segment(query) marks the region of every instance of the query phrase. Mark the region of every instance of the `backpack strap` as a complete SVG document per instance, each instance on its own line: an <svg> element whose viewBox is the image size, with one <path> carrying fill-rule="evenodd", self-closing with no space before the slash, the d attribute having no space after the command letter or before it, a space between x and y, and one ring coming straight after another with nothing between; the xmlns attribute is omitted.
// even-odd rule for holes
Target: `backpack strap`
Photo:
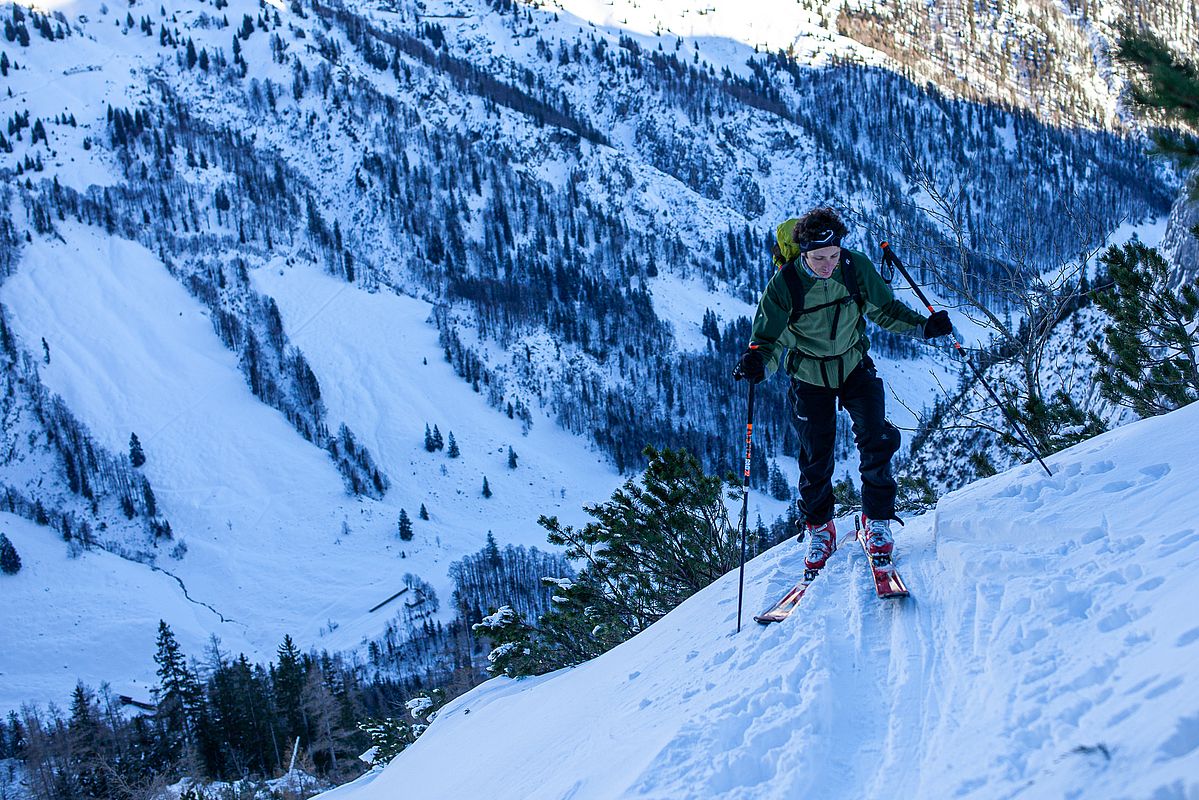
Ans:
<svg viewBox="0 0 1199 800"><path fill-rule="evenodd" d="M866 303L864 298L861 292L852 255L847 250L843 250L843 256L841 264L843 281L850 296L858 306L860 311L864 312Z"/></svg>
<svg viewBox="0 0 1199 800"><path fill-rule="evenodd" d="M804 306L805 290L802 282L798 274L795 260L793 259L780 267L784 279L792 296L792 308L789 320L789 325L795 323L805 312Z"/></svg>
<svg viewBox="0 0 1199 800"><path fill-rule="evenodd" d="M840 314L839 306L851 301L856 303L860 311L865 312L865 300L861 293L852 257L846 249L843 253L841 265L842 277L848 293L846 298L808 308L804 308L805 289L798 273L797 258L787 262L780 267L785 281L792 295L792 308L788 324L794 324L802 315L818 311L831 306L838 306L834 319L833 332Z"/></svg>

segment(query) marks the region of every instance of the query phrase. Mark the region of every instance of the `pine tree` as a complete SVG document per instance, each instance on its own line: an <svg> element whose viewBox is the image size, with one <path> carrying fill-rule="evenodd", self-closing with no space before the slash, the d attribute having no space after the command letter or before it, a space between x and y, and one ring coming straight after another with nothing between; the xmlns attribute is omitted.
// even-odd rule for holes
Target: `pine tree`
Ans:
<svg viewBox="0 0 1199 800"><path fill-rule="evenodd" d="M165 621L160 620L157 642L157 649L154 659L158 666L156 673L161 681L157 690L159 714L174 739L173 745L177 750L185 747L193 741L199 718L203 710L203 690L197 678L190 668L172 631Z"/></svg>
<svg viewBox="0 0 1199 800"><path fill-rule="evenodd" d="M371 747L363 757L369 756L368 763L372 766L382 767L387 765L409 745L413 743L416 737L413 731L413 726L403 719L389 718L369 718L358 724L357 728L369 737Z"/></svg>
<svg viewBox="0 0 1199 800"><path fill-rule="evenodd" d="M142 485L145 513L147 517L153 517L157 516L157 509L156 498L153 492L150 484L148 480L143 479Z"/></svg>
<svg viewBox="0 0 1199 800"><path fill-rule="evenodd" d="M1082 410L1069 394L1060 389L1047 399L1040 395L1020 399L1008 394L1005 404L1016 425L1027 434L1040 453L1048 455L1100 434L1107 430L1106 425L1095 412ZM1004 431L999 438L1008 447L1018 452L1026 450L1025 445L1010 431ZM1102 379L1097 372L1096 381L1102 385Z"/></svg>
<svg viewBox="0 0 1199 800"><path fill-rule="evenodd" d="M834 484L832 488L835 503L834 516L842 516L861 511L861 495L853 481L847 476Z"/></svg>
<svg viewBox="0 0 1199 800"><path fill-rule="evenodd" d="M938 498L934 488L926 477L901 476L898 480L898 489L895 510L915 514L921 514L936 507Z"/></svg>
<svg viewBox="0 0 1199 800"><path fill-rule="evenodd" d="M421 520L427 521L430 519L429 514L426 508L425 504L422 503L419 510L418 515Z"/></svg>
<svg viewBox="0 0 1199 800"><path fill-rule="evenodd" d="M772 462L769 474L769 493L774 499L783 501L791 499L791 492L789 483L776 463Z"/></svg>
<svg viewBox="0 0 1199 800"><path fill-rule="evenodd" d="M303 710L303 689L305 681L305 668L301 654L290 635L286 635L278 650L278 666L273 669L272 674L277 710L286 722L285 736L290 740L299 735L303 741L308 741L306 721Z"/></svg>
<svg viewBox="0 0 1199 800"><path fill-rule="evenodd" d="M412 523L405 509L401 509L398 524L398 534L400 539L404 541L411 541L413 538L413 528Z"/></svg>
<svg viewBox="0 0 1199 800"><path fill-rule="evenodd" d="M1129 27L1121 29L1116 55L1117 59L1134 68L1129 94L1134 105L1148 110L1164 112L1167 117L1189 126L1194 130L1199 124L1199 69L1195 63L1174 54L1161 39L1146 31L1136 31ZM1160 129L1153 134L1155 143L1159 152L1176 158L1186 167L1199 160L1199 138L1189 134L1179 134Z"/></svg>
<svg viewBox="0 0 1199 800"><path fill-rule="evenodd" d="M566 556L586 563L575 580L556 580L554 609L541 616L536 627L527 627L521 635L518 624L514 628L522 658L521 668L536 672L579 663L618 645L650 625L695 592L707 586L736 565L739 553L737 530L729 520L726 499L739 500L740 487L716 477L705 475L697 459L685 451L658 450L646 447L649 464L639 483L630 479L604 504L585 508L594 521L579 529L561 525L555 517L538 519L553 544L566 547Z"/></svg>
<svg viewBox="0 0 1199 800"><path fill-rule="evenodd" d="M460 457L460 451L452 431L448 435L448 446L447 455L451 458L456 458Z"/></svg>
<svg viewBox="0 0 1199 800"><path fill-rule="evenodd" d="M482 493L485 498L489 498L493 496L487 479L485 475L483 481Z"/></svg>
<svg viewBox="0 0 1199 800"><path fill-rule="evenodd" d="M424 446L427 451L431 453L436 451L437 447L428 424L426 424L424 442Z"/></svg>
<svg viewBox="0 0 1199 800"><path fill-rule="evenodd" d="M442 435L439 430L438 426L434 425L431 440L434 446L434 449L439 450L444 449L445 444Z"/></svg>
<svg viewBox="0 0 1199 800"><path fill-rule="evenodd" d="M1162 414L1187 404L1199 397L1199 343L1194 332L1199 315L1199 281L1185 284L1177 294L1166 287L1171 273L1169 265L1156 249L1139 242L1131 242L1120 247L1112 246L1100 259L1108 270L1111 288L1096 295L1096 302L1114 321L1104 329L1105 347L1089 342L1088 348L1099 367L1096 377L1102 396L1115 403L1129 407L1142 416Z"/></svg>
<svg viewBox="0 0 1199 800"><path fill-rule="evenodd" d="M485 546L483 552L484 558L487 564L494 568L499 568L502 564L502 557L495 538L493 532L489 530L487 534Z"/></svg>
<svg viewBox="0 0 1199 800"><path fill-rule="evenodd" d="M100 710L95 701L94 695L82 682L78 682L72 694L68 731L68 740L70 744L70 768L83 797L109 797L116 787L110 785L110 769L100 751L104 738L105 729L100 722Z"/></svg>
<svg viewBox="0 0 1199 800"><path fill-rule="evenodd" d="M17 574L21 568L21 560L14 546L5 534L0 533L0 569L4 574L13 575Z"/></svg>
<svg viewBox="0 0 1199 800"><path fill-rule="evenodd" d="M514 470L516 469L518 465L517 456L512 447L509 445L508 452L508 468Z"/></svg>
<svg viewBox="0 0 1199 800"><path fill-rule="evenodd" d="M140 467L146 462L146 458L139 440L136 434L132 432L129 443L130 453L130 457L132 464L135 468Z"/></svg>

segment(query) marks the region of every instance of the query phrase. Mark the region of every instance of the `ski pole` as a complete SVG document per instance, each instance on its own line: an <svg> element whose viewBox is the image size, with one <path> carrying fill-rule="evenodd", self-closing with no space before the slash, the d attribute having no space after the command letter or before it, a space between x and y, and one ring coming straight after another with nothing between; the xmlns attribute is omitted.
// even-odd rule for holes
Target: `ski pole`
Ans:
<svg viewBox="0 0 1199 800"><path fill-rule="evenodd" d="M741 630L742 607L744 584L744 569L746 557L747 524L748 514L749 481L751 472L753 413L754 404L755 385L751 380L749 386L747 423L745 443L746 447L744 465L743 492L743 506L741 514L741 532L737 628L737 633Z"/></svg>
<svg viewBox="0 0 1199 800"><path fill-rule="evenodd" d="M1031 452L1050 477L1054 476L1036 448L1029 440L987 382L981 372L968 357L962 345L955 335L951 333L951 338L958 354L970 368L976 378L999 408L1008 424L1015 432L1023 445ZM897 268L907 281L917 296L930 313L935 313L934 308L888 243L884 240L880 245L883 251L884 262Z"/></svg>

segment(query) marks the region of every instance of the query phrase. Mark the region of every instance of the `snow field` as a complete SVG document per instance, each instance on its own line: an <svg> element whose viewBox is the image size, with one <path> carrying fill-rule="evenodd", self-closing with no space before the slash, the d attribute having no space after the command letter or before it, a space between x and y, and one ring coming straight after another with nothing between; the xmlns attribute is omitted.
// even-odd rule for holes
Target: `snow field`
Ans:
<svg viewBox="0 0 1199 800"><path fill-rule="evenodd" d="M0 531L7 535L21 558L22 568L15 576L0 575L4 601L0 629L0 707L13 711L34 698L54 700L60 708L67 707L70 689L78 679L94 689L107 680L119 692L148 703L156 683L153 658L159 619L169 619L178 637L202 644L210 631L220 627L219 618L205 607L188 602L171 576L100 550L89 551L72 560L58 532L5 512L0 512ZM178 565L168 561L167 570Z"/></svg>
<svg viewBox="0 0 1199 800"><path fill-rule="evenodd" d="M81 226L59 225L65 242L38 240L27 246L21 269L0 290L20 346L39 356L44 336L52 359L40 367L45 385L63 397L101 444L114 452L127 452L130 432L137 432L148 459L143 469L155 489L161 512L190 551L179 562L160 555L158 564L180 578L194 602L188 604L179 585L128 562L157 588L125 595L109 583L80 577L101 561L85 556L59 579L97 590L91 603L47 606L37 626L60 635L23 638L28 653L0 653L0 707L66 699L77 677L108 679L123 693L154 682L153 639L159 617L171 624L187 654L201 656L210 632L220 636L227 651L268 659L288 632L304 647L349 649L382 632L398 606L370 614L366 610L399 590L408 571L434 584L448 619L452 587L446 572L450 562L481 547L490 529L499 542L547 547L536 516L553 512L569 523L583 522L582 504L605 499L621 479L591 451L538 414L529 437L521 437L520 424L489 408L444 362L427 304L389 294L370 294L301 268L270 283L295 342L304 348L325 391L332 431L345 419L388 471L393 487L382 503L349 497L328 455L301 438L280 414L252 397L234 355L222 346L201 307L146 249ZM424 422L455 432L464 456L455 461L423 451ZM101 618L118 648L97 649L76 636ZM401 507L413 518L415 540L401 543L395 533ZM130 610L123 636L104 608L113 603ZM60 660L71 666L62 675L45 673L39 665ZM507 469L507 444L520 456L517 470ZM496 494L489 502L480 495L483 474ZM13 610L36 601L19 588ZM423 501L433 517L427 523L416 516Z"/></svg>
<svg viewBox="0 0 1199 800"><path fill-rule="evenodd" d="M496 678L446 706L427 733L385 769L323 796L343 800L370 800L411 792L440 797L553 798L790 798L818 793L825 798L878 797L1188 797L1199 791L1199 679L1191 666L1199 653L1199 630L1188 600L1196 588L1199 545L1190 510L1199 467L1194 460L1199 403L1172 414L1130 425L1053 456L1054 478L1029 464L947 495L936 510L898 530L899 564L914 597L898 602L875 599L863 555L842 526L842 546L789 621L761 629L748 618L787 589L802 567L802 549L787 541L747 565L747 627L735 634L737 575L732 573L693 597L637 638L586 664L525 681Z"/></svg>

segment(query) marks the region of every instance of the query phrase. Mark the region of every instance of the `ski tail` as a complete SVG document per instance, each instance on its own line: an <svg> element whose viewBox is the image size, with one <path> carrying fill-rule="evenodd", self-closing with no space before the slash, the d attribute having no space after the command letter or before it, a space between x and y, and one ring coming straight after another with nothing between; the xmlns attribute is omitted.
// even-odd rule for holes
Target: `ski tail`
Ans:
<svg viewBox="0 0 1199 800"><path fill-rule="evenodd" d="M754 617L754 621L764 624L783 621L795 610L808 587L819 573L819 570L805 569L804 577L797 583L773 605Z"/></svg>

